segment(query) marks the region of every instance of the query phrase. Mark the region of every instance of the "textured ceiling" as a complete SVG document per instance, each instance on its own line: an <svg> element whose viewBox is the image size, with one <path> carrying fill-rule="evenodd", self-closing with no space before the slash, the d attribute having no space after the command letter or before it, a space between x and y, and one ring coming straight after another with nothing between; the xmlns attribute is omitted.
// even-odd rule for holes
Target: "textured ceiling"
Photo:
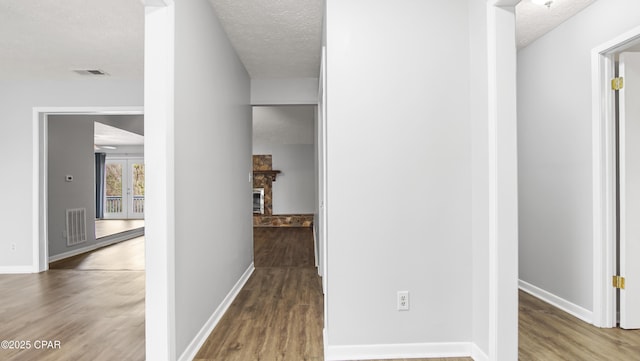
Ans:
<svg viewBox="0 0 640 361"><path fill-rule="evenodd" d="M0 0L0 78L20 77L39 78L63 78L88 76L72 73L72 69L101 69L114 77L143 78L144 34L144 9L142 3L138 0Z"/></svg>
<svg viewBox="0 0 640 361"><path fill-rule="evenodd" d="M71 71L75 69L101 69L112 77L143 78L144 9L140 0L0 0L0 78L77 78L85 76ZM319 72L323 0L209 0L219 17L231 41L252 78L282 78L317 77ZM555 0L550 9L523 0L516 9L518 48L525 46L588 5L595 0Z"/></svg>
<svg viewBox="0 0 640 361"><path fill-rule="evenodd" d="M323 0L274 0L266 1L244 0L210 0L228 35L246 68L252 78L278 78L317 77L320 69L321 39L323 8Z"/></svg>
<svg viewBox="0 0 640 361"><path fill-rule="evenodd" d="M516 7L516 30L517 48L522 48L534 41L591 4L597 0L554 0L549 8L532 3L531 0L522 0Z"/></svg>

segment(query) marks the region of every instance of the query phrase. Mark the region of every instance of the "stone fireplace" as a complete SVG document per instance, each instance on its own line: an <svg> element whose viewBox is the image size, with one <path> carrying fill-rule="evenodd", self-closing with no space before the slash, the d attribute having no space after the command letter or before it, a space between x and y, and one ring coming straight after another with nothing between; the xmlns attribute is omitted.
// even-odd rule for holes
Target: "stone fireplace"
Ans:
<svg viewBox="0 0 640 361"><path fill-rule="evenodd" d="M255 205L256 192L260 192L262 200L262 211L258 214L267 215L272 215L272 185L275 180L277 175L280 171L272 169L272 155L253 155L253 177L254 199L254 203ZM256 213L254 206L254 214Z"/></svg>
<svg viewBox="0 0 640 361"><path fill-rule="evenodd" d="M254 212L253 217L253 223L255 227L311 227L313 222L313 214L287 214L273 215L273 185L281 171L272 169L272 155L253 155L253 208Z"/></svg>

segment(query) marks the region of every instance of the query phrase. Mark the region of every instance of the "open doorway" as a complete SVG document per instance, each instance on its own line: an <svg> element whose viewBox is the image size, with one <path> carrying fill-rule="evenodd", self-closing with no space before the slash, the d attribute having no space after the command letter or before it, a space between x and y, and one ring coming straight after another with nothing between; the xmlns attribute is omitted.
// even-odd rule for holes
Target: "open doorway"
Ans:
<svg viewBox="0 0 640 361"><path fill-rule="evenodd" d="M59 215L48 212L50 191L48 184L58 180L63 188L53 196L63 198L66 191L73 191L70 186L85 183L83 194L79 197L84 203L70 210L84 209L84 216L95 212L95 193L94 140L92 128L92 120L74 123L66 132L89 134L77 139L83 146L83 167L76 168L74 163L56 170L60 173L50 174L51 164L49 152L53 140L48 131L56 116L76 115L81 116L112 115L143 115L142 107L126 107L114 108L105 107L101 108L34 108L33 112L35 177L33 181L34 198L37 202L34 224L35 234L33 246L33 257L39 273L24 282L35 282L36 287L19 286L12 292L26 310L39 308L48 315L46 324L34 319L43 337L58 339L60 323L71 322L82 337L61 339L67 354L80 354L96 359L105 351L100 348L86 347L105 340L104 329L112 330L107 341L117 345L127 345L124 349L111 352L113 357L121 359L143 359L145 354L144 332L145 316L145 283L146 275L144 239L136 239L64 259L61 264L49 266L49 217ZM91 227L93 219L88 216L85 226ZM57 145L64 151L71 143ZM78 150L69 149L72 158ZM90 255L86 260L78 261L84 255ZM67 217L67 207L62 212ZM45 305L41 304L43 299L48 300ZM36 288L38 297L33 297ZM73 195L69 195L68 199L75 199ZM126 305L126 313L121 312Z"/></svg>
<svg viewBox="0 0 640 361"><path fill-rule="evenodd" d="M287 238L289 234L299 234L288 238L301 241L279 246L292 250L298 249L301 244L309 244L294 253L309 256L310 260L285 260L276 263L287 264L301 262L310 266L317 266L317 249L314 234L314 228L316 189L316 168L314 131L317 106L313 105L272 105L272 106L253 106L253 185L255 202L253 218L254 230L254 262L256 267L262 267L261 259L269 260L266 264L273 265L273 257L279 252L271 248L282 237Z"/></svg>
<svg viewBox="0 0 640 361"><path fill-rule="evenodd" d="M54 262L143 235L144 231L144 208L143 115L53 114L48 116L47 129L47 217L48 261Z"/></svg>
<svg viewBox="0 0 640 361"><path fill-rule="evenodd" d="M54 178L59 182L65 182L61 186L62 192L54 194L56 197L65 198L64 192L72 190L69 186L79 181L84 184L82 197L84 205L77 207L63 208L62 215L58 212L54 215L58 220L56 224L59 228L54 236L61 239L59 243L77 243L78 239L71 238L71 242L67 233L67 219L84 219L84 226L75 229L74 234L95 235L95 200L96 196L95 185L95 174L93 120L76 122L72 127L60 131L63 137L67 136L66 132L83 132L89 135L77 138L82 140L82 148L87 148L85 156L83 162L82 172L83 176L79 179L74 176L75 171L61 169L49 166L49 122L51 117L72 115L81 116L143 115L142 107L63 108L34 108L33 114L34 130L34 139L38 140L35 144L34 155L37 159L37 176L34 180L34 198L38 200L37 213L34 217L34 226L37 230L36 235L33 240L33 254L36 271L40 272L48 270L50 260L49 249L49 237L52 232L49 228L49 181ZM59 146L63 151L68 148L67 143ZM49 174L49 170L55 169L60 173ZM72 167L76 167L75 163L68 163ZM63 248L62 253L69 252ZM71 222L74 226L79 224Z"/></svg>
<svg viewBox="0 0 640 361"><path fill-rule="evenodd" d="M594 204L600 203L604 206L596 209L594 220L597 231L594 238L595 283L594 288L594 324L603 327L640 328L640 287L635 287L635 282L624 284L624 279L640 279L640 264L632 261L640 246L636 240L638 233L633 219L640 208L640 201L636 195L640 189L637 165L638 161L636 148L640 137L640 112L635 105L640 94L636 85L640 72L640 28L636 28L594 49L592 54L593 74L593 93L594 115L593 121L594 143L594 172Z"/></svg>

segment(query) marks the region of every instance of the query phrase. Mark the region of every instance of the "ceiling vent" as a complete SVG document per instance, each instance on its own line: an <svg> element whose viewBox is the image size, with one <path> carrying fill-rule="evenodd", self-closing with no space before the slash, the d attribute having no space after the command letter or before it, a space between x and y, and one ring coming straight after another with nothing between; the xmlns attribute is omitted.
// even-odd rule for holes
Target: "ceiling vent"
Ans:
<svg viewBox="0 0 640 361"><path fill-rule="evenodd" d="M107 73L101 70L97 69L77 69L73 71L81 75L98 76L104 76L108 75Z"/></svg>

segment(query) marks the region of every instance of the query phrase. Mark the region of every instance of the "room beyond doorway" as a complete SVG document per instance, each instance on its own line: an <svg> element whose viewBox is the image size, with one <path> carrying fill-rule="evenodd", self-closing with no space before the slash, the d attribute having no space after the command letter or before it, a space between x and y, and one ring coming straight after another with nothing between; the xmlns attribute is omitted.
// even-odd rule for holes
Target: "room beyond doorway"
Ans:
<svg viewBox="0 0 640 361"><path fill-rule="evenodd" d="M107 237L111 237L122 234L127 232L138 231L143 230L144 226L144 220L140 219L136 219L132 220L95 220L96 232L96 238L99 240L106 239Z"/></svg>
<svg viewBox="0 0 640 361"><path fill-rule="evenodd" d="M67 210L85 210L84 218L87 226L86 234L95 236L93 218L92 214L96 207L92 205L95 200L95 191L92 185L88 192L94 201L90 203L79 205L77 201L68 208L66 204L56 212L50 213L51 204L49 197L52 193L62 199L67 200L63 192L52 192L48 186L52 180L58 181L62 180L67 186L76 185L82 182L87 183L88 179L93 185L94 171L91 171L91 176L78 176L79 172L84 174L84 169L94 168L94 160L89 161L92 164L80 171L64 169L63 167L52 167L49 157L51 142L49 127L52 117L73 115L78 116L100 116L107 118L118 116L143 116L143 107L34 107L33 114L34 130L33 134L34 144L34 154L37 155L38 161L33 190L34 199L38 200L37 205L37 216L35 217L33 242L34 272L41 272L47 270L49 262L55 261L49 247L52 242L60 243L58 259L70 256L75 252L87 251L89 247L82 250L71 248L66 246L65 214L68 214ZM95 145L92 136L89 141L89 155L95 151ZM53 224L60 229L52 233L49 224ZM61 174L49 174L52 169L62 170ZM67 142L59 142L62 149L67 148ZM82 243L73 247L83 248L86 243ZM58 221L52 221L51 215L55 216ZM79 131L72 126L71 131ZM69 133L59 132L64 135ZM84 200L88 195L83 195ZM84 122L76 122L77 125ZM78 151L72 154L80 154ZM75 162L70 164L76 166Z"/></svg>

